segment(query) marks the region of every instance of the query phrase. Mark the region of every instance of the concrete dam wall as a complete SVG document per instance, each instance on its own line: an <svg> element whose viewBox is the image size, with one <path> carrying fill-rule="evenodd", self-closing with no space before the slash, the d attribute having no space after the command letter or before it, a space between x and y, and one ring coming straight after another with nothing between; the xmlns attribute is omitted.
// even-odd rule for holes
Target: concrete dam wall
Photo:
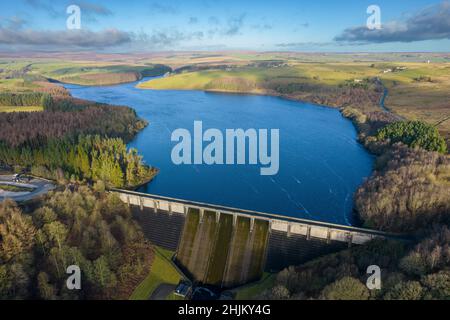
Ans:
<svg viewBox="0 0 450 320"><path fill-rule="evenodd" d="M186 273L190 274L192 279L198 282L227 288L237 286L259 278L263 272L268 230L268 223L263 221L256 221L252 227L250 219L243 217L234 217L228 214L218 214L208 211L202 212L191 208L187 214L185 225L176 256L176 260Z"/></svg>
<svg viewBox="0 0 450 320"><path fill-rule="evenodd" d="M184 214L176 213L168 214L167 212L161 211L156 212L152 209L145 207L141 210L139 206L132 206L133 216L139 223L147 239L148 239L154 244L168 250L175 251L177 250L179 242L185 221L185 218Z"/></svg>
<svg viewBox="0 0 450 320"><path fill-rule="evenodd" d="M263 271L279 271L288 266L300 264L325 254L341 250L349 246L361 244L375 238L392 238L396 236L376 231L275 215L164 197L120 190L114 190L122 200L132 208L134 216L139 222L147 238L154 244L176 252L175 261L179 266L193 281L225 288L233 287L257 280L262 276Z"/></svg>

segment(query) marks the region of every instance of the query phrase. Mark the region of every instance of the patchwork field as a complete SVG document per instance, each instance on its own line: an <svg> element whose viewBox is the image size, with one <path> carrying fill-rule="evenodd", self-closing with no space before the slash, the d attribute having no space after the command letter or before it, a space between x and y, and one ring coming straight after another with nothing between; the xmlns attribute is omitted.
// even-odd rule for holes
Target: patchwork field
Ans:
<svg viewBox="0 0 450 320"><path fill-rule="evenodd" d="M20 58L16 59L0 59L0 90L3 92L16 92L39 91L44 88L50 86L56 81L75 84L86 85L106 85L117 84L136 81L145 76L158 76L170 71L169 67L148 63L138 64L134 63L118 62L86 61L71 61L55 59L29 59Z"/></svg>
<svg viewBox="0 0 450 320"><path fill-rule="evenodd" d="M403 53L375 54L359 53L351 54L272 52L192 52L133 54L126 55L114 54L96 54L86 53L33 55L12 57L0 57L0 92L33 92L38 91L61 95L68 93L52 82L57 81L86 85L106 85L135 81L144 76L164 75L171 71L170 75L165 77L141 84L139 88L161 90L168 89L191 90L203 90L242 93L280 95L291 99L302 100L336 107L351 106L364 111L380 111L378 104L382 94L381 85L390 90L385 102L389 110L407 119L418 119L437 126L443 135L450 141L450 61L449 54ZM379 84L372 79L380 79Z"/></svg>

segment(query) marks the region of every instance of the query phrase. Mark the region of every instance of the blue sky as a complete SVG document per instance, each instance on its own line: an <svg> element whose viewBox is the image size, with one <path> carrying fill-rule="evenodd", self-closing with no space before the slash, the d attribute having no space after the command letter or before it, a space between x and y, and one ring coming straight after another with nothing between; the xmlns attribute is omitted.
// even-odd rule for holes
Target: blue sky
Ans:
<svg viewBox="0 0 450 320"><path fill-rule="evenodd" d="M168 1L148 0L96 0L16 0L0 2L0 50L68 50L79 49L107 51L210 50L259 50L263 51L280 50L305 51L435 51L448 52L450 48L450 0L349 0L345 1L327 0L304 1L298 0L255 1L251 0L198 0ZM81 31L66 30L66 7L71 4L79 5L81 9ZM373 4L379 5L383 29L369 32L365 26L368 16L367 7Z"/></svg>

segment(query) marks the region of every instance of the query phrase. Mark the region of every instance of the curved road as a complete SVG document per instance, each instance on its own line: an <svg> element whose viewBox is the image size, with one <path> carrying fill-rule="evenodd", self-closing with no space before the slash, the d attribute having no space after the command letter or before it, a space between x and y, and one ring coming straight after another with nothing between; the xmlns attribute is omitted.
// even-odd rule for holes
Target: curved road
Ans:
<svg viewBox="0 0 450 320"><path fill-rule="evenodd" d="M26 183L13 182L13 175L2 175L0 178L0 184L10 185L15 186L22 187L33 188L34 190L30 192L8 192L0 190L0 202L8 198L13 200L17 202L28 201L45 194L50 191L55 189L55 185L49 181L41 179L35 178Z"/></svg>

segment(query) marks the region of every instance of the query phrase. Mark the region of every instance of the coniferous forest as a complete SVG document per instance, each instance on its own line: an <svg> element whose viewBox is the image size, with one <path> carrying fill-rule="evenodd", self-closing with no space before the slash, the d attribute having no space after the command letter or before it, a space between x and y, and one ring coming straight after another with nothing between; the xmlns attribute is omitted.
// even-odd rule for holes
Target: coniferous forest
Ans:
<svg viewBox="0 0 450 320"><path fill-rule="evenodd" d="M146 125L145 121L139 119L133 110L127 107L112 106L71 99L55 99L48 95L43 95L40 100L44 108L44 112L34 112L0 113L0 164L9 167L14 167L18 170L28 170L38 176L55 180L63 178L75 180L86 180L90 181L103 180L110 186L119 187L134 187L148 181L156 174L156 170L144 164L141 156L134 149L128 150L125 142L131 138Z"/></svg>

